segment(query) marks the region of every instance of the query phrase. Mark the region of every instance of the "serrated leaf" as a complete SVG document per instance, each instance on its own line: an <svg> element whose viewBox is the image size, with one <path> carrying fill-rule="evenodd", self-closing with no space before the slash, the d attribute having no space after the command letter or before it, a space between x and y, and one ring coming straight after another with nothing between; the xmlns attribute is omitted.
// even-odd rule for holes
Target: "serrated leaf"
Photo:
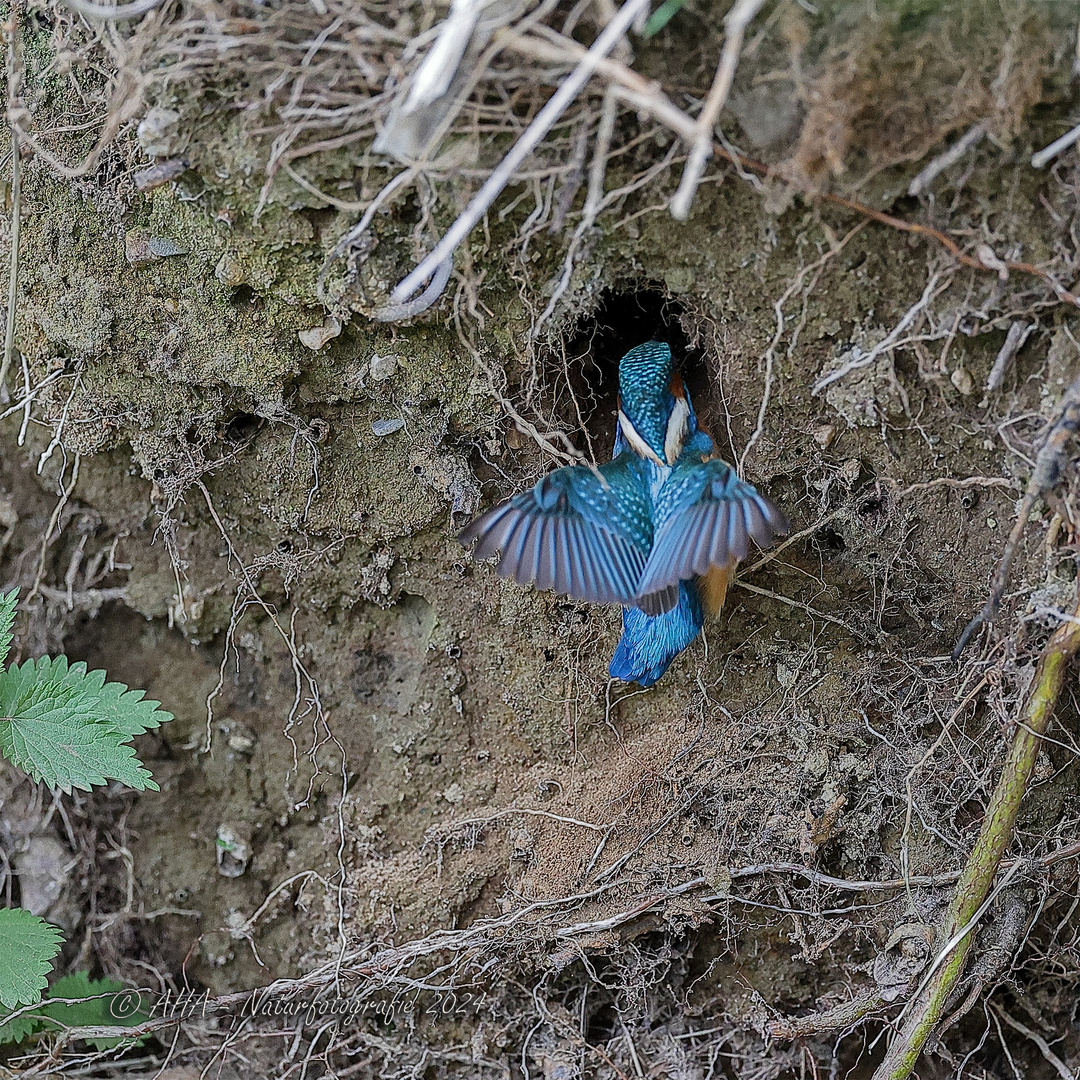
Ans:
<svg viewBox="0 0 1080 1080"><path fill-rule="evenodd" d="M20 1015L12 1021L0 1024L0 1045L20 1042L28 1036L43 1028L42 1019L37 1013L29 1012Z"/></svg>
<svg viewBox="0 0 1080 1080"><path fill-rule="evenodd" d="M13 637L12 630L18 596L18 589L15 589L6 594L0 594L0 666L2 666L8 654Z"/></svg>
<svg viewBox="0 0 1080 1080"><path fill-rule="evenodd" d="M56 674L60 676L56 683L62 686L63 678L66 673L66 661L62 671L54 671L54 664L47 656L36 660L29 660L20 665L14 664L5 671L0 672L0 701L16 704L33 691L50 683ZM74 687L69 686L63 690L67 697L74 697ZM0 716L9 715L0 711Z"/></svg>
<svg viewBox="0 0 1080 1080"><path fill-rule="evenodd" d="M134 1026L149 1018L149 1014L141 1010L129 1014L125 1009L122 1020L113 1015L112 1005L115 995L124 991L123 984L116 980L107 978L98 980L91 979L86 971L81 971L62 977L49 988L46 999L41 1006L40 1013L56 1024L46 1022L43 1027L118 1026ZM105 1037L88 1040L99 1050L109 1049L130 1039ZM50 1002L49 998L87 998L92 999L73 1004Z"/></svg>
<svg viewBox="0 0 1080 1080"><path fill-rule="evenodd" d="M61 932L57 927L21 908L0 908L0 1004L10 1010L37 1003L47 983L47 975L52 966L51 962L60 950L63 939Z"/></svg>
<svg viewBox="0 0 1080 1080"><path fill-rule="evenodd" d="M99 721L109 724L125 741L174 719L174 715L160 707L161 703L155 700L145 698L145 690L129 689L124 683L109 682L101 687L94 707Z"/></svg>
<svg viewBox="0 0 1080 1080"><path fill-rule="evenodd" d="M106 683L106 672L99 669L88 672L86 662L69 663L65 656L38 658L35 667L35 679L46 678L54 684L85 692L89 696L88 718L108 725L126 741L175 718L172 714L160 708L160 702L145 698L145 690L130 689L124 684L116 682Z"/></svg>
<svg viewBox="0 0 1080 1080"><path fill-rule="evenodd" d="M69 794L75 788L86 791L115 779L136 790L158 790L149 771L140 764L132 747L117 743L117 734L104 725L81 721L75 716L58 709L43 717L16 719L0 727L0 750L11 763L25 772L35 781L42 781Z"/></svg>
<svg viewBox="0 0 1080 1080"><path fill-rule="evenodd" d="M13 667L0 675L0 750L11 763L38 780L68 792L75 787L85 790L114 778L135 789L157 789L148 770L142 767L132 747L123 744L123 737L108 724L93 721L94 688L81 678L71 678L67 664L44 658Z"/></svg>

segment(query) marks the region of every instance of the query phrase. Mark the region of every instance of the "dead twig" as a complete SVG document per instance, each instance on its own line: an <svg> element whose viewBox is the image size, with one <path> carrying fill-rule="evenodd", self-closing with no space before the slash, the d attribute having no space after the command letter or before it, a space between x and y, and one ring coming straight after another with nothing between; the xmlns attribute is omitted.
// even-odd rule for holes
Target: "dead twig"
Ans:
<svg viewBox="0 0 1080 1080"><path fill-rule="evenodd" d="M597 61L610 53L641 11L647 10L648 0L626 0L623 6L607 25L570 75L565 78L554 95L547 102L440 241L420 263L392 292L391 302L403 305L428 280L466 237L510 181L520 165L536 147L595 72Z"/></svg>
<svg viewBox="0 0 1080 1080"><path fill-rule="evenodd" d="M1047 430L1038 453L1033 471L1003 554L993 577L990 595L980 612L966 626L953 651L953 659L957 660L973 635L982 625L992 622L996 616L1007 584L1010 569L1032 509L1038 498L1058 484L1066 445L1080 427L1080 375L1063 394L1057 417Z"/></svg>
<svg viewBox="0 0 1080 1080"><path fill-rule="evenodd" d="M789 1017L770 1021L767 1025L767 1032L773 1038L791 1040L817 1035L825 1032L843 1029L859 1023L888 1003L879 990L874 989L825 1011L798 1017Z"/></svg>
<svg viewBox="0 0 1080 1080"><path fill-rule="evenodd" d="M1047 730L1071 663L1080 647L1080 621L1066 621L1053 633L1041 657L1024 710L977 839L960 878L940 930L946 943L930 974L908 1005L909 1016L893 1037L884 1060L874 1074L874 1080L905 1080L910 1076L927 1041L939 1023L964 970L974 937L972 932L985 908L1005 850L1012 839L1014 824L1041 746L1040 736ZM1080 594L1074 605L1074 614L1080 613ZM1011 876L1022 863L1013 866L1005 877Z"/></svg>
<svg viewBox="0 0 1080 1080"><path fill-rule="evenodd" d="M428 309L437 301L444 291L453 270L453 256L448 256L437 267L427 287L414 299L397 304L392 304L376 310L370 315L374 321L387 323L403 321L415 317Z"/></svg>
<svg viewBox="0 0 1080 1080"><path fill-rule="evenodd" d="M713 131L730 92L746 29L763 5L765 0L738 0L724 19L726 37L720 61L711 88L695 124L693 144L677 190L670 203L670 211L675 220L686 220L706 165L713 151Z"/></svg>
<svg viewBox="0 0 1080 1080"><path fill-rule="evenodd" d="M980 122L967 131L959 140L925 166L909 184L908 195L914 197L920 195L927 189L937 176L957 162L982 141L988 131L985 122Z"/></svg>
<svg viewBox="0 0 1080 1080"><path fill-rule="evenodd" d="M804 538L814 535L826 525L835 520L844 516L848 512L846 507L840 507L822 516L810 525L786 538L783 542L771 548L752 564L741 571L745 575L749 575L776 559L782 552Z"/></svg>
<svg viewBox="0 0 1080 1080"><path fill-rule="evenodd" d="M1052 290L1059 301L1080 308L1080 297L1064 288L1046 271L1030 263L993 258L992 262L963 252L957 243L939 230L927 225L902 219L875 209L856 200L829 193L814 193L823 201L846 208L887 226L911 234L925 236L935 241L947 250L951 256L963 265L977 270L999 274L1003 271L1028 274L1041 280ZM762 163L731 151L718 143L713 146L713 152L737 167L764 176L770 176L771 169Z"/></svg>
<svg viewBox="0 0 1080 1080"><path fill-rule="evenodd" d="M885 338L867 352L857 351L855 355L839 368L820 377L812 387L811 394L816 396L829 386L845 377L853 371L867 367L883 354L887 352L895 346L903 333L915 322L916 318L927 311L931 302L951 284L951 274L942 286L937 286L943 275L942 271L935 270L931 274L919 300L909 308Z"/></svg>
<svg viewBox="0 0 1080 1080"><path fill-rule="evenodd" d="M896 498L902 499L916 492L930 490L941 487L951 487L961 489L974 487L1015 489L1019 486L1017 481L1010 478L973 476L965 478L938 477L930 481L916 483L897 491Z"/></svg>
<svg viewBox="0 0 1080 1080"><path fill-rule="evenodd" d="M850 241L866 226L867 222L860 222L841 239L837 240L828 234L831 241L829 250L813 262L802 267L789 286L773 305L776 327L774 335L765 353L765 369L763 390L756 425L739 458L738 470L741 476L744 472L747 456L764 433L765 421L771 399L776 352L785 331L784 309L791 297L802 288L808 274L815 274L804 294L812 292L828 262L841 253ZM788 347L787 354L790 358L797 344L800 327L796 327Z"/></svg>
<svg viewBox="0 0 1080 1080"><path fill-rule="evenodd" d="M1010 325L1006 338L999 351L986 381L985 390L990 392L998 390L1013 359L1036 327L1036 322L1026 323L1020 320L1015 320Z"/></svg>
<svg viewBox="0 0 1080 1080"><path fill-rule="evenodd" d="M568 245L559 279L545 308L530 329L530 335L534 340L538 337L540 329L554 312L557 305L570 283L579 247L606 201L603 188L611 142L613 136L617 114L617 98L613 87L609 86L605 96L595 138L595 147L589 169L587 194L580 221L576 227Z"/></svg>
<svg viewBox="0 0 1080 1080"><path fill-rule="evenodd" d="M652 116L684 139L690 140L695 134L695 122L665 95L657 82L648 79L614 58L606 57L596 61L596 74L609 80L609 84L613 84L618 98L637 110ZM535 34L523 35L509 28L495 34L494 43L529 57L546 62L577 62L587 53L586 47L546 27L535 27Z"/></svg>
<svg viewBox="0 0 1080 1080"><path fill-rule="evenodd" d="M734 584L738 587L753 593L801 610L812 617L826 621L838 626L853 636L861 640L867 640L865 636L852 626L833 616L829 615L803 603L759 587L751 585L745 582L736 580Z"/></svg>
<svg viewBox="0 0 1080 1080"><path fill-rule="evenodd" d="M400 190L415 180L420 170L414 166L402 170L390 179L369 203L359 221L340 238L324 261L316 277L315 287L317 295L321 303L329 308L333 302L326 292L326 279L332 265L352 247L359 246L380 207Z"/></svg>
<svg viewBox="0 0 1080 1080"><path fill-rule="evenodd" d="M1061 153L1080 140L1080 125L1077 125L1042 150L1035 153L1030 160L1033 168L1042 168Z"/></svg>
<svg viewBox="0 0 1080 1080"><path fill-rule="evenodd" d="M1018 889L1015 895L1006 901L997 940L981 955L967 978L970 988L963 1002L940 1026L934 1039L939 1041L944 1031L966 1015L989 986L998 979L1012 961L1028 928L1029 909Z"/></svg>
<svg viewBox="0 0 1080 1080"><path fill-rule="evenodd" d="M129 4L111 5L94 3L89 0L64 0L70 7L86 17L114 21L121 21L140 17L160 6L163 0L135 0Z"/></svg>
<svg viewBox="0 0 1080 1080"><path fill-rule="evenodd" d="M1013 1017L1001 1006L995 1003L991 1003L990 1007L1001 1020L1034 1043L1046 1060L1064 1080L1076 1080L1076 1075L1059 1056L1054 1053L1049 1044L1040 1034Z"/></svg>

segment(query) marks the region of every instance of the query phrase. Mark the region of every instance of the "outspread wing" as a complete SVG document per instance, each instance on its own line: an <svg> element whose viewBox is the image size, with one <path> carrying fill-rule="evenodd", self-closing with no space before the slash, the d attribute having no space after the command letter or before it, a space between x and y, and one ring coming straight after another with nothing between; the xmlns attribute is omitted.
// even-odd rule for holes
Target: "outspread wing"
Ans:
<svg viewBox="0 0 1080 1080"><path fill-rule="evenodd" d="M498 573L524 584L534 581L537 587L594 603L619 603L639 606L638 583L652 544L652 514L648 494L635 456L627 452L595 471L580 465L555 470L529 490L492 509L472 522L458 537L465 546L476 539L476 557L484 557L501 550ZM677 590L656 591L660 594L645 601L652 613L667 610L677 602Z"/></svg>
<svg viewBox="0 0 1080 1080"><path fill-rule="evenodd" d="M658 495L655 512L656 532L654 544L639 582L639 592L649 594L706 573L713 567L731 567L747 555L750 539L764 547L789 530L789 523L781 511L750 484L739 479L732 468L721 460L702 461L690 454L674 468Z"/></svg>

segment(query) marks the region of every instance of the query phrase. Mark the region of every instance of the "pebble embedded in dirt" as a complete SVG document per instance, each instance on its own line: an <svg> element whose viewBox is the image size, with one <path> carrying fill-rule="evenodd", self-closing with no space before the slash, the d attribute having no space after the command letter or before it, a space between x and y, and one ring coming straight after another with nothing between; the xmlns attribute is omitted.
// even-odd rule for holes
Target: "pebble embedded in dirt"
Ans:
<svg viewBox="0 0 1080 1080"><path fill-rule="evenodd" d="M178 153L182 147L182 139L179 131L180 113L172 109L160 107L152 107L138 124L136 136L142 150L151 157L171 157Z"/></svg>
<svg viewBox="0 0 1080 1080"><path fill-rule="evenodd" d="M392 355L383 356L376 353L371 359L369 369L371 379L375 382L382 382L390 378L396 373L398 366L398 359Z"/></svg>
<svg viewBox="0 0 1080 1080"><path fill-rule="evenodd" d="M19 882L21 906L35 915L46 916L59 900L70 877L71 870L77 861L67 846L55 836L44 834L31 836L25 848L15 854L12 860L14 870Z"/></svg>
<svg viewBox="0 0 1080 1080"><path fill-rule="evenodd" d="M188 254L187 250L169 238L148 235L141 230L130 230L125 237L125 256L130 264L137 269L144 268L159 260Z"/></svg>
<svg viewBox="0 0 1080 1080"><path fill-rule="evenodd" d="M298 332L299 341L313 351L319 351L331 340L339 336L342 331L342 324L335 316L329 315L318 325Z"/></svg>
<svg viewBox="0 0 1080 1080"><path fill-rule="evenodd" d="M395 433L401 430L405 427L405 421L400 418L390 418L386 419L380 419L372 421L371 426L372 433L379 437L384 437Z"/></svg>
<svg viewBox="0 0 1080 1080"><path fill-rule="evenodd" d="M214 268L215 277L224 285L232 288L245 282L246 276L243 266L235 256L226 251L219 259Z"/></svg>
<svg viewBox="0 0 1080 1080"><path fill-rule="evenodd" d="M234 878L244 875L251 858L251 826L241 822L220 825L217 831L216 842L216 854L218 871L223 877Z"/></svg>

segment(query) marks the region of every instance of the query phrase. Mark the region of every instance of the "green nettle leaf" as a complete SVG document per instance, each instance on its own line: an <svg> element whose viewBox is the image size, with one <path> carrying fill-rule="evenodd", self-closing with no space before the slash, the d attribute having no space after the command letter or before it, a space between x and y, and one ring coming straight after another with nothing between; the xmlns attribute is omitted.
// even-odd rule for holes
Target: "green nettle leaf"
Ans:
<svg viewBox="0 0 1080 1080"><path fill-rule="evenodd" d="M6 594L0 594L0 666L5 662L12 640L12 627L14 620L18 594L19 590L15 589Z"/></svg>
<svg viewBox="0 0 1080 1080"><path fill-rule="evenodd" d="M52 960L60 950L63 938L60 929L21 908L0 908L0 1003L9 1010L38 1003L45 987Z"/></svg>
<svg viewBox="0 0 1080 1080"><path fill-rule="evenodd" d="M88 672L85 662L69 664L65 657L44 657L2 670L11 645L17 590L0 595L0 753L32 778L68 792L75 788L86 790L114 779L136 789L157 789L149 771L142 766L127 740L174 718L155 701L145 699L145 692L107 681L105 671ZM141 1011L116 1021L109 1006L123 985L112 980L92 981L84 971L58 980L49 992L52 998L89 998L74 1004L47 1001L39 1005L53 959L61 948L62 936L58 928L22 909L0 909L0 1003L9 1015L23 1006L39 1006L32 1012L7 1021L0 1015L0 1043L17 1042L38 1031L75 1027L126 1026L149 1018ZM99 1049L108 1049L125 1040L108 1037L89 1040Z"/></svg>
<svg viewBox="0 0 1080 1080"><path fill-rule="evenodd" d="M0 1045L20 1042L28 1036L41 1029L42 1023L41 1017L35 1012L29 1012L20 1015L14 1020L4 1023L0 1023Z"/></svg>
<svg viewBox="0 0 1080 1080"><path fill-rule="evenodd" d="M99 692L94 683L68 667L66 660L45 658L14 666L0 674L0 750L11 763L35 779L70 793L72 787L87 790L112 778L138 790L157 789L149 771L140 764L131 746L124 745L124 736L109 723L95 720ZM116 698L111 704L115 706L123 698Z"/></svg>
<svg viewBox="0 0 1080 1080"><path fill-rule="evenodd" d="M85 971L73 973L58 980L51 986L39 1012L56 1023L44 1023L44 1028L96 1026L134 1026L148 1019L150 1014L140 1010L129 1014L125 1008L122 1019L114 1017L112 1006L115 995L124 990L123 984L113 979L94 980ZM130 1039L108 1037L88 1039L99 1051L109 1049ZM91 999L71 1005L48 1001L57 998L87 998Z"/></svg>
<svg viewBox="0 0 1080 1080"><path fill-rule="evenodd" d="M145 698L145 690L131 689L121 683L105 683L106 673L100 669L88 672L85 662L69 664L65 656L38 659L37 668L39 674L47 664L51 682L85 691L93 696L92 720L109 725L125 741L173 719L174 715L160 708L160 702Z"/></svg>
<svg viewBox="0 0 1080 1080"><path fill-rule="evenodd" d="M122 1013L120 1018L114 1015L116 995L124 993L124 985L113 979L94 980L84 971L62 977L49 988L38 1008L0 1026L0 1043L16 1043L37 1032L92 1026L99 1027L134 1026L150 1018L148 1013L140 1008L130 1012L127 999L122 1001ZM98 1050L107 1050L123 1043L137 1044L144 1039L104 1036L87 1040ZM81 999L87 999L70 1004L52 999Z"/></svg>
<svg viewBox="0 0 1080 1080"><path fill-rule="evenodd" d="M107 683L104 670L88 671L85 662L69 663L65 656L43 657L0 671L0 753L33 778L70 793L73 788L88 790L113 778L137 790L159 790L131 747L124 744L134 737L173 719L173 715L161 709L159 702L145 698L145 692L119 683ZM8 652L18 590L0 596L0 665Z"/></svg>

